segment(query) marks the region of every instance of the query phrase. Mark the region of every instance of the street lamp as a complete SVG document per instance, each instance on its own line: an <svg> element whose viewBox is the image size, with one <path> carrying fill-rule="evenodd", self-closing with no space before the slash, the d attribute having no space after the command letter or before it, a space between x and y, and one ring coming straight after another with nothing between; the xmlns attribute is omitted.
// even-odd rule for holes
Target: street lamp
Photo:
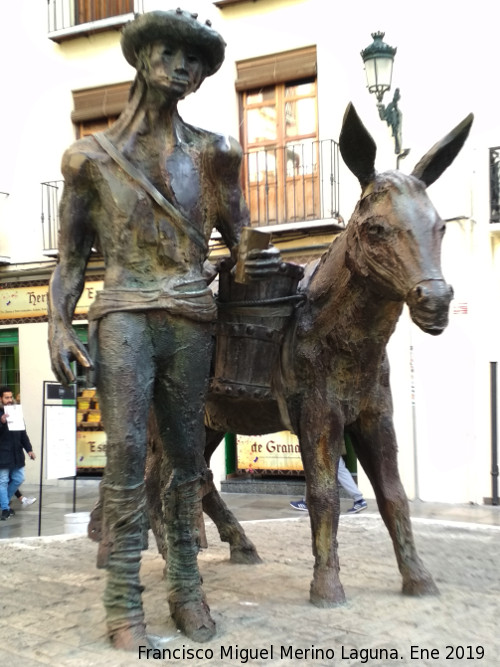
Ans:
<svg viewBox="0 0 500 667"><path fill-rule="evenodd" d="M409 154L409 149L402 149L402 113L399 108L400 92L399 88L395 89L393 100L386 107L382 102L384 94L391 88L394 57L398 49L383 42L385 32L372 33L373 42L360 53L364 63L367 80L367 85L369 92L375 94L380 118L385 121L391 129L395 144L395 153L397 157L397 165L399 168L399 161Z"/></svg>

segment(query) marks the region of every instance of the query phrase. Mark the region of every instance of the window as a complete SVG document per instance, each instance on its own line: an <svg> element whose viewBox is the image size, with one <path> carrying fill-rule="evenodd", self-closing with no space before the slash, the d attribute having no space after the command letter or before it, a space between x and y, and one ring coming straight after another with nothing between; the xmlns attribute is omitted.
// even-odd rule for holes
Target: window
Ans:
<svg viewBox="0 0 500 667"><path fill-rule="evenodd" d="M73 92L74 109L71 116L76 128L77 139L104 130L114 122L127 103L131 82L125 82L116 84L81 90Z"/></svg>
<svg viewBox="0 0 500 667"><path fill-rule="evenodd" d="M0 333L0 384L3 386L9 386L12 390L14 397L17 397L20 391L19 354L19 342L17 329L2 329Z"/></svg>
<svg viewBox="0 0 500 667"><path fill-rule="evenodd" d="M106 129L115 121L125 106L129 96L130 81L93 88L73 91L73 110L71 114L71 118L75 126L76 138L81 138ZM59 227L59 208L60 200L63 190L63 181L46 181L42 183L42 208L41 215L43 235L43 250L45 255L52 256L57 254Z"/></svg>
<svg viewBox="0 0 500 667"><path fill-rule="evenodd" d="M317 217L315 205L319 200L317 115L316 108L316 82L312 80L270 86L243 93L244 135L243 141L245 156L244 173L246 193L253 223L264 221L268 224L289 221L305 220Z"/></svg>
<svg viewBox="0 0 500 667"><path fill-rule="evenodd" d="M101 132L105 130L116 120L117 116L108 116L108 117L99 119L91 121L84 121L77 124L76 129L76 133L78 139L83 137L92 135L98 132Z"/></svg>
<svg viewBox="0 0 500 667"><path fill-rule="evenodd" d="M319 177L320 149L318 138L317 107L316 52L314 47L238 63L238 76L237 87L241 95L242 135L241 139L245 156L243 172L245 194L250 209L252 225L272 224L294 221L304 221L320 217L320 181Z"/></svg>

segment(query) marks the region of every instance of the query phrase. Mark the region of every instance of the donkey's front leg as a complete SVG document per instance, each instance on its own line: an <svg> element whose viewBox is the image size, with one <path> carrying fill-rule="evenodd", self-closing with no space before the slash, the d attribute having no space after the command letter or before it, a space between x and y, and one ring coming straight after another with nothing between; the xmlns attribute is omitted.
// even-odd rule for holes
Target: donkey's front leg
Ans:
<svg viewBox="0 0 500 667"><path fill-rule="evenodd" d="M408 501L400 479L397 463L397 445L391 413L381 414L375 409L371 411L365 411L349 431L352 435L353 444L357 455L373 487L381 515L391 536L399 569L403 579L402 592L409 595L420 595L439 594L438 588L419 557L415 546L410 517Z"/></svg>
<svg viewBox="0 0 500 667"><path fill-rule="evenodd" d="M310 517L313 553L315 559L314 574L310 589L310 602L319 607L331 607L345 602L345 594L339 578L339 566L337 536L340 508L337 478L338 460L343 439L343 427L337 421L334 428L329 417L318 413L318 401L302 412L299 433L300 447L305 471L307 488L306 499Z"/></svg>

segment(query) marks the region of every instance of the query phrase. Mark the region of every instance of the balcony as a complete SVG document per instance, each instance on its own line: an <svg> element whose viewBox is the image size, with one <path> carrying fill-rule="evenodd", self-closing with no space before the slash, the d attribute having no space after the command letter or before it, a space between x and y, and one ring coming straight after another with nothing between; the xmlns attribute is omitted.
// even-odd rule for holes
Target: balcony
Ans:
<svg viewBox="0 0 500 667"><path fill-rule="evenodd" d="M311 227L332 226L336 228L343 223L339 213L339 152L338 145L333 139L292 144L279 148L269 148L244 154L243 166L244 192L249 208L251 227L277 227L284 231L292 230L298 234ZM59 223L59 206L64 184L63 180L42 182L42 209L41 216L43 235L43 249L45 256L57 255ZM214 232L214 239L220 237Z"/></svg>
<svg viewBox="0 0 500 667"><path fill-rule="evenodd" d="M48 28L49 38L56 42L60 42L70 39L106 30L119 29L127 22L133 19L134 15L144 11L143 0L47 0L48 14Z"/></svg>
<svg viewBox="0 0 500 667"><path fill-rule="evenodd" d="M298 144L288 144L283 147L271 147L261 148L244 154L243 170L245 195L250 211L251 225L257 227L330 220L335 223L339 217L339 153L338 144L332 139L309 141Z"/></svg>
<svg viewBox="0 0 500 667"><path fill-rule="evenodd" d="M42 206L41 217L43 241L43 254L47 256L56 256L58 252L59 214L59 206L64 184L63 180L51 181L42 183Z"/></svg>
<svg viewBox="0 0 500 667"><path fill-rule="evenodd" d="M489 148L489 160L490 168L489 172L490 178L490 223L500 223L500 147Z"/></svg>

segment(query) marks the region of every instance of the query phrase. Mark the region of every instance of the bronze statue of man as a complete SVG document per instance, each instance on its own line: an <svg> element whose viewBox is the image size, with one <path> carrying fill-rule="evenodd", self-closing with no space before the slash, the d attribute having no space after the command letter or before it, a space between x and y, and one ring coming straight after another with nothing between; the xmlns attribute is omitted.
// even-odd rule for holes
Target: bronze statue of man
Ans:
<svg viewBox="0 0 500 667"><path fill-rule="evenodd" d="M179 117L177 102L198 89L205 77L214 74L223 63L225 47L222 37L207 24L198 23L196 15L179 10L145 13L124 27L121 45L125 58L137 71L126 109L107 131L78 140L66 152L61 163L65 184L60 213L59 261L50 284L49 342L53 372L63 384L75 380L69 364L74 358L87 367L95 367L96 381L107 440L107 463L102 485L103 519L108 540L107 581L104 597L109 635L115 647L130 649L147 644L139 578L140 553L144 543L144 473L148 411L153 406L166 455L173 470L163 496L168 551L167 584L170 612L179 629L196 641L208 641L216 631L202 590L197 562L198 546L196 524L199 515L201 483L209 474L204 459L204 411L212 349L212 325L217 313L205 270L211 229L217 228L235 259L240 230L249 221L240 186L241 147L235 140L190 126ZM94 341L89 355L72 330L73 313L84 284L86 266L93 248L102 252L105 264L104 286L88 313ZM255 254L247 264L250 278L277 271L279 254L272 249Z"/></svg>

